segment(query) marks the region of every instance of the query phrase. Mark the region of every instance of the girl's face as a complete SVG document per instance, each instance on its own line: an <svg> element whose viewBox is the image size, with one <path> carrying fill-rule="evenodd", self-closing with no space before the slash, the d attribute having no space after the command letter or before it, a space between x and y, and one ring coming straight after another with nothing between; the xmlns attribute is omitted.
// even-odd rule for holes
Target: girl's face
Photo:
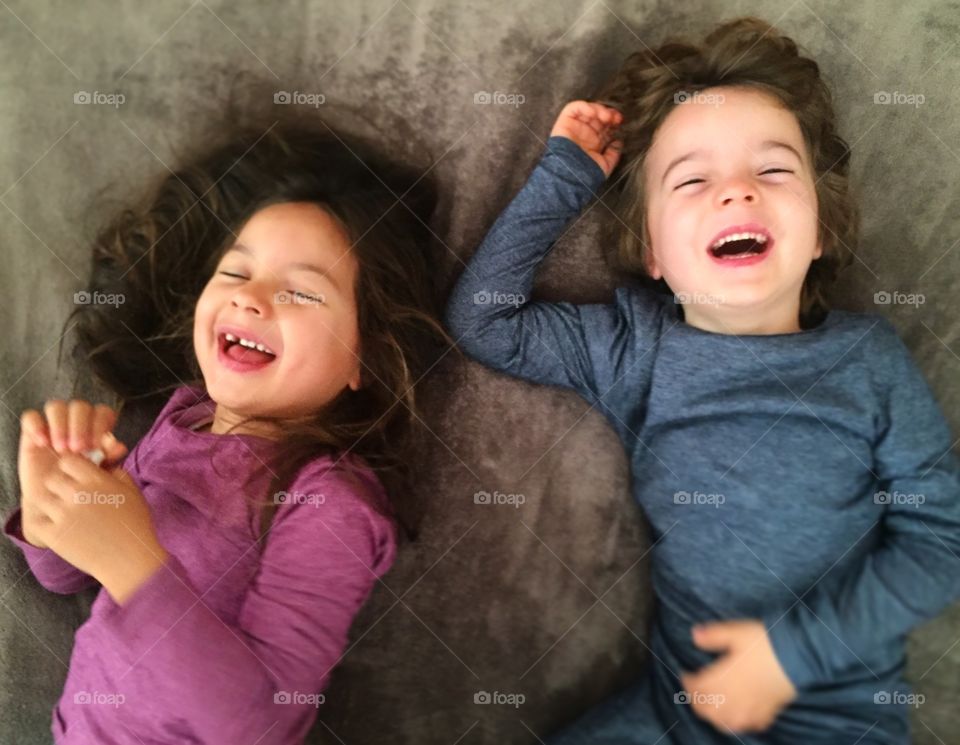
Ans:
<svg viewBox="0 0 960 745"><path fill-rule="evenodd" d="M648 270L655 279L664 278L683 306L686 323L720 333L784 333L799 330L800 291L811 262L823 253L818 240L818 214L813 171L797 118L769 94L745 88L719 87L697 93L675 107L656 132L644 165L647 221L650 243ZM752 247L748 240L716 249L717 240L728 234L762 236L767 242ZM763 247L749 258L733 259L723 255Z"/></svg>
<svg viewBox="0 0 960 745"><path fill-rule="evenodd" d="M246 223L232 246L227 250L197 302L194 326L194 347L208 393L218 406L212 431L218 434L243 417L251 415L296 416L315 411L338 395L347 386L356 391L360 386L360 345L354 284L359 270L348 237L337 221L317 205L306 203L280 203L257 211ZM249 350L227 338L226 334L264 345L272 354Z"/></svg>

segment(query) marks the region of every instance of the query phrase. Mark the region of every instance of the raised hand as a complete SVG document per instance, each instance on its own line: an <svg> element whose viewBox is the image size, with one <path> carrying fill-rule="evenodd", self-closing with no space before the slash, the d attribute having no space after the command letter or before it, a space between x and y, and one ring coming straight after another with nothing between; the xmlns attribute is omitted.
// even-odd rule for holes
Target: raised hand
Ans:
<svg viewBox="0 0 960 745"><path fill-rule="evenodd" d="M601 168L608 178L619 160L622 141L615 139L615 132L623 120L622 114L617 110L602 104L579 100L575 100L566 104L561 111L550 134L569 138L582 148Z"/></svg>

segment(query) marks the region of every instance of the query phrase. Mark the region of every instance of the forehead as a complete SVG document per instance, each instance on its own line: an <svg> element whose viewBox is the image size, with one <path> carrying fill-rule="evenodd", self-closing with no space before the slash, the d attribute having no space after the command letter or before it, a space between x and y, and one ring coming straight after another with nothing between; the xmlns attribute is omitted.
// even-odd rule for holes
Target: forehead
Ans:
<svg viewBox="0 0 960 745"><path fill-rule="evenodd" d="M646 160L648 176L660 175L672 159L689 151L701 151L704 157L759 154L765 141L778 141L793 145L802 155L805 151L803 135L796 117L773 95L762 91L740 88L713 88L708 95L690 97L688 101L676 105L657 130Z"/></svg>
<svg viewBox="0 0 960 745"><path fill-rule="evenodd" d="M349 237L339 221L318 205L307 203L282 203L268 206L256 212L243 226L237 237L237 243L259 249L269 250L270 256L282 261L321 259L325 261L347 260L352 258Z"/></svg>

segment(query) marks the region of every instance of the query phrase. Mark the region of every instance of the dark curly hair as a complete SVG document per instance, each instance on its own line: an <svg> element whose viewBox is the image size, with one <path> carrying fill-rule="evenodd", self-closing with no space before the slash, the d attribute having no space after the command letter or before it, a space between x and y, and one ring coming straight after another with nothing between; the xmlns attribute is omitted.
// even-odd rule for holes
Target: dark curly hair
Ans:
<svg viewBox="0 0 960 745"><path fill-rule="evenodd" d="M656 49L633 52L613 77L602 86L594 99L619 110L625 118L616 137L624 142L619 165L617 211L625 227L619 232L618 258L623 270L645 276L650 239L646 223L643 165L658 129L683 96L718 86L748 87L774 95L797 119L813 166L823 254L810 265L801 293L800 320L803 328L818 324L829 310L824 291L851 259L859 234L859 212L849 179L850 148L838 133L831 94L815 60L801 55L795 42L767 23L749 16L720 24L697 44L686 40L669 40ZM662 279L658 289L669 291Z"/></svg>
<svg viewBox="0 0 960 745"><path fill-rule="evenodd" d="M280 431L265 467L272 475L267 502L259 501L261 537L266 533L277 505L273 495L288 487L303 466L323 453L356 455L379 474L407 539L416 533L402 500L412 493L410 462L420 428L414 389L444 345L454 345L440 323L439 289L434 285L435 246L428 223L436 204L436 186L424 171L385 156L373 142L336 131L323 120L273 109L259 115L233 107L180 161L181 165L159 178L140 200L119 210L93 241L93 265L87 292L123 294L126 302L116 307L101 304L79 305L64 325L75 322L78 339L74 352L96 377L120 398L120 407L135 400L156 401L181 385L204 385L193 345L193 318L197 300L221 258L247 220L260 209L280 202L306 202L320 206L344 227L359 266L355 289L361 345L361 388L356 392L347 387L321 410L290 421L255 416L238 423L263 422Z"/></svg>

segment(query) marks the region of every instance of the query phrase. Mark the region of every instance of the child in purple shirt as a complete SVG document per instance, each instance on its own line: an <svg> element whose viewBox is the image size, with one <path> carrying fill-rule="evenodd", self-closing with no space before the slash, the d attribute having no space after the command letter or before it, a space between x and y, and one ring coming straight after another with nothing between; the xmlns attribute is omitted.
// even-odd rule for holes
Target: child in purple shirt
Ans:
<svg viewBox="0 0 960 745"><path fill-rule="evenodd" d="M142 208L128 210L97 237L89 297L124 294L124 304L85 304L79 311L80 337L94 372L125 401L164 384L173 391L151 428L130 452L112 435L117 415L111 406L54 400L22 414L19 460L22 505L5 521L4 532L22 551L36 579L54 593L72 593L101 584L89 618L78 630L63 694L52 713L55 743L230 743L301 743L316 718L331 671L346 653L350 622L395 558L401 510L395 510L384 484L402 484L415 409L410 391L427 362L428 341L444 335L430 303L424 234L433 194L422 185L397 208L419 175L387 162L371 148L322 128L291 120L262 127L238 125L236 133L164 180Z"/></svg>

